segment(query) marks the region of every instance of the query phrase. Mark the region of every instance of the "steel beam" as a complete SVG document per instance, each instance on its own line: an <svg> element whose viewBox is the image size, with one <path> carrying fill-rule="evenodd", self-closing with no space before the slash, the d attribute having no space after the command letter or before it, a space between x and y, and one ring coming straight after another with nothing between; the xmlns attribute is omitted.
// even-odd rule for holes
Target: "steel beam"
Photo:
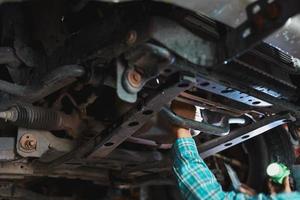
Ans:
<svg viewBox="0 0 300 200"><path fill-rule="evenodd" d="M193 83L189 81L181 79L180 77L175 74L166 79L167 81L145 98L140 98L133 107L118 120L110 126L103 131L99 133L88 141L69 153L55 160L51 163L39 163L36 167L40 169L42 164L43 167L54 168L59 166L75 158L81 158L87 156L87 158L91 159L94 157L101 158L105 157L109 154L123 142L132 135L148 121L154 114L159 112L165 104L169 103L172 100L182 92L192 87Z"/></svg>
<svg viewBox="0 0 300 200"><path fill-rule="evenodd" d="M200 152L200 157L205 158L227 149L231 147L246 141L252 138L268 131L279 126L296 120L295 117L288 113L289 114L284 114L271 116L257 122L233 131L228 135L226 136L217 138L209 141L198 147L198 151Z"/></svg>

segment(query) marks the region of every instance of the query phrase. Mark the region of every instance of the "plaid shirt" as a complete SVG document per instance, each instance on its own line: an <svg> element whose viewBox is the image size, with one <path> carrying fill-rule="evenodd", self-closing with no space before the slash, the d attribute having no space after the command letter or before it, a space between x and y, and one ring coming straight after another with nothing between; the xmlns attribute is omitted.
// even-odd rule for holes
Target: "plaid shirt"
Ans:
<svg viewBox="0 0 300 200"><path fill-rule="evenodd" d="M206 165L199 155L197 149L195 142L192 138L179 138L175 143L173 147L174 158L174 162L173 169L180 189L184 199L189 200L210 200L208 199L217 200L270 200L268 199L277 200L293 200L300 199L300 193L296 192L290 193L283 193L273 196L267 196L263 194L260 194L254 197L249 196L242 193L230 192L223 192L221 185L217 181L215 177Z"/></svg>

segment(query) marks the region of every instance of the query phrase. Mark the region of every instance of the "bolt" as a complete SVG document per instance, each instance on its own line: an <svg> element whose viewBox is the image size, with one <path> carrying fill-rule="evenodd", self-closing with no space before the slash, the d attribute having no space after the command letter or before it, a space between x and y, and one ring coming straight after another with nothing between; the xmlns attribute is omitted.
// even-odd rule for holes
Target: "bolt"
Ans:
<svg viewBox="0 0 300 200"><path fill-rule="evenodd" d="M29 134L25 134L20 138L20 142L19 140L21 150L25 152L32 152L36 150L37 146L37 141L35 137L33 135Z"/></svg>
<svg viewBox="0 0 300 200"><path fill-rule="evenodd" d="M29 149L35 148L36 144L34 140L29 140L25 142L25 146Z"/></svg>
<svg viewBox="0 0 300 200"><path fill-rule="evenodd" d="M137 38L137 32L133 30L132 30L128 32L126 42L128 45L132 45L136 42Z"/></svg>
<svg viewBox="0 0 300 200"><path fill-rule="evenodd" d="M139 88L141 86L142 80L142 75L138 72L135 70L131 70L128 72L127 79L128 77L128 81L132 87Z"/></svg>

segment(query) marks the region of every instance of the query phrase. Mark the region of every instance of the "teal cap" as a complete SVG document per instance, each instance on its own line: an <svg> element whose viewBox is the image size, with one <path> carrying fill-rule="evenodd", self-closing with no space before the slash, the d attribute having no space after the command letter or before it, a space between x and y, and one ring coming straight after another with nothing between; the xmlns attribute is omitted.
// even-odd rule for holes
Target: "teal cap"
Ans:
<svg viewBox="0 0 300 200"><path fill-rule="evenodd" d="M284 178L290 175L290 171L284 164L280 163L271 163L267 168L267 175L270 177L273 182L281 184L283 183Z"/></svg>

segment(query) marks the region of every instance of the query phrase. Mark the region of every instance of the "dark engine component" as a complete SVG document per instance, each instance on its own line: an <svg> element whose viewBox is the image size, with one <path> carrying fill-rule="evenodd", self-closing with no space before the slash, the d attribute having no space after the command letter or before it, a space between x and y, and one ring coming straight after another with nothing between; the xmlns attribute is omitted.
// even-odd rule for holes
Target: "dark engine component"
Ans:
<svg viewBox="0 0 300 200"><path fill-rule="evenodd" d="M8 110L0 113L0 118L4 119L11 122L11 123L20 127L32 129L45 130L66 130L71 136L76 137L78 132L80 129L80 121L78 117L74 115L67 115L61 112L43 108L39 107L36 107L28 105L17 105L12 107Z"/></svg>
<svg viewBox="0 0 300 200"><path fill-rule="evenodd" d="M123 63L119 60L117 63L117 71L118 75L117 86L117 93L120 98L128 102L136 102L137 94L149 80L157 76L164 68L169 67L173 63L175 59L173 55L166 49L152 44L144 44L138 46L125 54L124 57L127 62Z"/></svg>
<svg viewBox="0 0 300 200"><path fill-rule="evenodd" d="M51 72L45 77L42 80L40 85L32 85L26 86L14 84L6 81L0 80L0 91L2 91L17 97L21 98L25 101L29 102L33 102L42 98L72 83L85 74L85 71L83 67L78 65L67 65L57 68Z"/></svg>

